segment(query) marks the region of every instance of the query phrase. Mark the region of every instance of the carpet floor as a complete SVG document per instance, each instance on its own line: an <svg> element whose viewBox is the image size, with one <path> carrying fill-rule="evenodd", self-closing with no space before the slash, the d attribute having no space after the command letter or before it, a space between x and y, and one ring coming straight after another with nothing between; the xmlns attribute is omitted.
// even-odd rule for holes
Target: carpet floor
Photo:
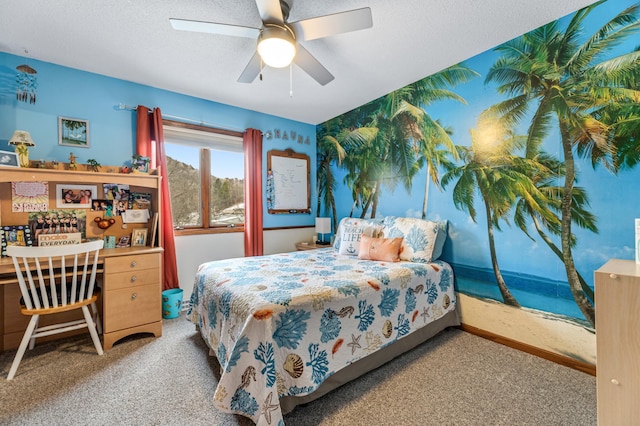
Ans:
<svg viewBox="0 0 640 426"><path fill-rule="evenodd" d="M456 329L448 329L408 353L285 416L286 426L389 425L596 425L596 381L595 377L504 346ZM164 321L163 337L157 339L141 335L125 338L102 356L97 355L88 335L44 343L27 352L13 381L0 380L0 425L194 425L251 426L253 422L243 417L219 412L212 406L219 366L192 324L183 317ZM15 354L14 350L0 353L0 375L5 378Z"/></svg>

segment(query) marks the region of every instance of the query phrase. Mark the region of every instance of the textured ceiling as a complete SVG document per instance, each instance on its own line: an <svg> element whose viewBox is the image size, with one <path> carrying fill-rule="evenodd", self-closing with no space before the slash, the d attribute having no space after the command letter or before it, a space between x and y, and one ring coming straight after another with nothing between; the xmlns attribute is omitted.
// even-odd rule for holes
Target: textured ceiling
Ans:
<svg viewBox="0 0 640 426"><path fill-rule="evenodd" d="M293 97L289 96L289 69L264 69L262 82L258 79L250 84L238 83L237 79L255 51L256 41L235 37L177 31L169 25L169 17L260 27L261 23L254 0L122 0L100 1L72 0L2 0L0 8L0 51L87 71L312 124L317 124L355 108L367 102L493 47L501 43L594 2L586 0L292 0L289 22L364 7L371 7L374 28L302 43L336 78L322 87L297 67L293 67Z"/></svg>

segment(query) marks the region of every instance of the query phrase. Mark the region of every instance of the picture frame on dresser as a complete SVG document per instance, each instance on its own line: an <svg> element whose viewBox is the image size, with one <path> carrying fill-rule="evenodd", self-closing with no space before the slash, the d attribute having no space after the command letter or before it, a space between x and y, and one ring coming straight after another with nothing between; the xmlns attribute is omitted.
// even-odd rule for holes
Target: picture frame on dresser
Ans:
<svg viewBox="0 0 640 426"><path fill-rule="evenodd" d="M20 167L18 156L15 152L5 151L0 150L0 166L15 167Z"/></svg>
<svg viewBox="0 0 640 426"><path fill-rule="evenodd" d="M148 229L146 228L135 228L132 232L131 242L131 246L146 246Z"/></svg>

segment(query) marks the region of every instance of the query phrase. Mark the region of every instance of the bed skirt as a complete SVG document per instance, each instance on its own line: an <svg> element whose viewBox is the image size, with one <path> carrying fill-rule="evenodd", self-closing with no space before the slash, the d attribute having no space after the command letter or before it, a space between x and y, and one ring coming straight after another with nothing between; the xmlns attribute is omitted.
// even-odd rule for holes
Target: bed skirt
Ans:
<svg viewBox="0 0 640 426"><path fill-rule="evenodd" d="M280 404L283 414L291 412L296 406L308 403L317 399L331 391L355 379L368 372L377 368L400 355L410 350L434 336L447 327L461 325L457 309L448 313L438 320L419 329L390 345L363 358L330 376L312 393L301 396L286 396L280 398Z"/></svg>

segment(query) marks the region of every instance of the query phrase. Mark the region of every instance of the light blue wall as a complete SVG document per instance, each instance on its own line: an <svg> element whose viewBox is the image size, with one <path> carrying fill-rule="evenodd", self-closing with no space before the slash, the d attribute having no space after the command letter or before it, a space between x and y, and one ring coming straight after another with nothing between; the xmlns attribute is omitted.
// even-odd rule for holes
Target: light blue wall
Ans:
<svg viewBox="0 0 640 426"><path fill-rule="evenodd" d="M218 127L241 131L247 128L259 129L265 132L275 129L303 135L305 143L274 138L263 140L264 181L266 185L266 165L267 151L273 149L282 150L290 148L297 152L305 153L310 156L312 215L270 215L266 213L266 197L264 208L264 228L313 225L315 214L315 201L316 139L315 126L147 86L5 53L0 53L0 150L14 150L6 143L16 129L29 131L36 144L30 151L30 159L67 161L72 150L81 164L91 157L104 165L120 166L130 162L135 148L135 112L116 108L120 104L135 106L159 107L164 114L187 118L207 123L215 123ZM90 124L90 148L73 148L58 145L58 116L86 119ZM19 102L15 98L17 66L27 64L37 71L37 100L35 104Z"/></svg>

